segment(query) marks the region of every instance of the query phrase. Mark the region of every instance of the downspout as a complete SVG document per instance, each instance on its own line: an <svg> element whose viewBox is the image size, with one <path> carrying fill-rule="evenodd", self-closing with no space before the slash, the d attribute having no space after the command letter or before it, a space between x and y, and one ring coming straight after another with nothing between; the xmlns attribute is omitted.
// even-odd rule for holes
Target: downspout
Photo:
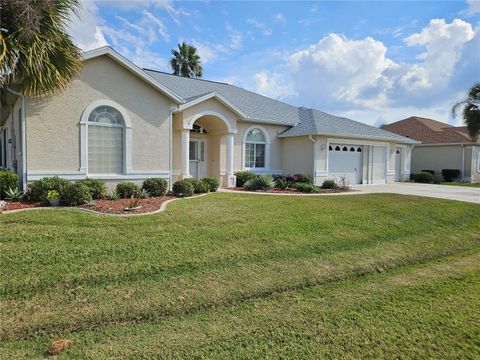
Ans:
<svg viewBox="0 0 480 360"><path fill-rule="evenodd" d="M312 178L315 185L316 183L316 141L310 133L309 138L311 142L312 140L313 146L313 176Z"/></svg>
<svg viewBox="0 0 480 360"><path fill-rule="evenodd" d="M461 144L462 150L462 159L461 172L462 180L465 176L465 145L463 144Z"/></svg>
<svg viewBox="0 0 480 360"><path fill-rule="evenodd" d="M173 144L173 138L172 140L173 133L172 129L173 125L173 109L170 109L169 112L169 188L171 191L172 187L172 182L173 178L172 174L173 170L172 168L173 164L172 154Z"/></svg>

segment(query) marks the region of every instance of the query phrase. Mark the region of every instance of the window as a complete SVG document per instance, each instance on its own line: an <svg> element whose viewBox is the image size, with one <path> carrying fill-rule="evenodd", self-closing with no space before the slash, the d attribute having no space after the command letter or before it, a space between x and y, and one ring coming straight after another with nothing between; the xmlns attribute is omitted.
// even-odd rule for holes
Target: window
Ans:
<svg viewBox="0 0 480 360"><path fill-rule="evenodd" d="M350 152L355 152L355 148L354 147L350 147Z"/></svg>
<svg viewBox="0 0 480 360"><path fill-rule="evenodd" d="M90 114L88 118L88 172L102 174L114 173L118 174L124 172L124 119L120 111L110 106L98 106Z"/></svg>
<svg viewBox="0 0 480 360"><path fill-rule="evenodd" d="M191 130L190 131L191 133L208 134L208 132L202 126L195 124L194 124Z"/></svg>
<svg viewBox="0 0 480 360"><path fill-rule="evenodd" d="M339 146L336 146L335 149L335 151L340 151L341 150Z"/></svg>
<svg viewBox="0 0 480 360"><path fill-rule="evenodd" d="M267 145L268 145L265 133L261 129L257 128L253 128L247 132L245 139L245 168L266 168L266 159Z"/></svg>
<svg viewBox="0 0 480 360"><path fill-rule="evenodd" d="M345 145L342 150L342 151L346 152L344 151L348 151L348 149Z"/></svg>
<svg viewBox="0 0 480 360"><path fill-rule="evenodd" d="M332 151L333 150L332 146L329 146L329 151Z"/></svg>
<svg viewBox="0 0 480 360"><path fill-rule="evenodd" d="M358 147L357 150L357 152L362 152L362 151L361 147Z"/></svg>

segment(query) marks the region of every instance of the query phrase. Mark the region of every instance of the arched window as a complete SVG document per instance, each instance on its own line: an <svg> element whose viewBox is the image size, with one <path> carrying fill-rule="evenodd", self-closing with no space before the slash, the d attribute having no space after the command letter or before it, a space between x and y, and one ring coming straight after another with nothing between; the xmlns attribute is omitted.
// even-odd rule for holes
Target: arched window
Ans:
<svg viewBox="0 0 480 360"><path fill-rule="evenodd" d="M268 163L268 148L269 142L266 134L261 128L255 127L248 130L244 139L244 164L246 168L258 168L263 169L268 168L267 161Z"/></svg>
<svg viewBox="0 0 480 360"><path fill-rule="evenodd" d="M343 151L348 151L348 149L345 145L342 150Z"/></svg>
<svg viewBox="0 0 480 360"><path fill-rule="evenodd" d="M332 151L333 149L331 145L329 147L329 151Z"/></svg>
<svg viewBox="0 0 480 360"><path fill-rule="evenodd" d="M124 174L129 172L131 168L131 126L128 114L121 106L109 100L100 100L94 102L87 107L84 112L80 123L81 129L81 171L91 174Z"/></svg>
<svg viewBox="0 0 480 360"><path fill-rule="evenodd" d="M357 150L357 152L362 152L362 151L361 147L358 147Z"/></svg>
<svg viewBox="0 0 480 360"><path fill-rule="evenodd" d="M397 156L398 155L400 155L400 151L398 148L396 151Z"/></svg>
<svg viewBox="0 0 480 360"><path fill-rule="evenodd" d="M339 146L336 146L335 149L335 151L340 151L341 150Z"/></svg>
<svg viewBox="0 0 480 360"><path fill-rule="evenodd" d="M355 152L355 148L354 147L350 147L350 152Z"/></svg>

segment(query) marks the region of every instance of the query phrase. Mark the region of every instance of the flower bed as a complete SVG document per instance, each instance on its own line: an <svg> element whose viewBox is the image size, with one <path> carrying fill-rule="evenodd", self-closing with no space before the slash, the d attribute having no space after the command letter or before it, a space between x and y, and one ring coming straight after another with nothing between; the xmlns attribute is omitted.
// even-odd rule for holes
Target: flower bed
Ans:
<svg viewBox="0 0 480 360"><path fill-rule="evenodd" d="M2 200L6 204L0 211L5 211L32 208L47 206L41 202L37 201L19 200L20 201Z"/></svg>
<svg viewBox="0 0 480 360"><path fill-rule="evenodd" d="M128 214L149 213L158 210L165 201L175 198L176 197L167 195L162 197L151 197L143 199L139 199L140 208L132 211L126 211L123 209L128 208L131 202L131 198L111 200L103 199L95 200L92 205L80 205L76 207L95 211L108 214Z"/></svg>

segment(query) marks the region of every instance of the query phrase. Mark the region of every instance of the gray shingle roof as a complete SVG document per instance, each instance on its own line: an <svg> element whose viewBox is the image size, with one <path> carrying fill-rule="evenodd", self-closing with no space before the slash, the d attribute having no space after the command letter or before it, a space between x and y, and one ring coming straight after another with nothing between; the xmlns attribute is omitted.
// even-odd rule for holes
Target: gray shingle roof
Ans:
<svg viewBox="0 0 480 360"><path fill-rule="evenodd" d="M314 109L300 108L255 93L230 84L199 79L192 79L152 70L144 69L146 73L179 96L187 103L207 94L215 92L222 96L244 113L249 120L264 123L293 126L283 132L278 136L285 137L311 135L326 135L370 138L407 143L417 143L414 140L362 123L349 119L328 114Z"/></svg>

